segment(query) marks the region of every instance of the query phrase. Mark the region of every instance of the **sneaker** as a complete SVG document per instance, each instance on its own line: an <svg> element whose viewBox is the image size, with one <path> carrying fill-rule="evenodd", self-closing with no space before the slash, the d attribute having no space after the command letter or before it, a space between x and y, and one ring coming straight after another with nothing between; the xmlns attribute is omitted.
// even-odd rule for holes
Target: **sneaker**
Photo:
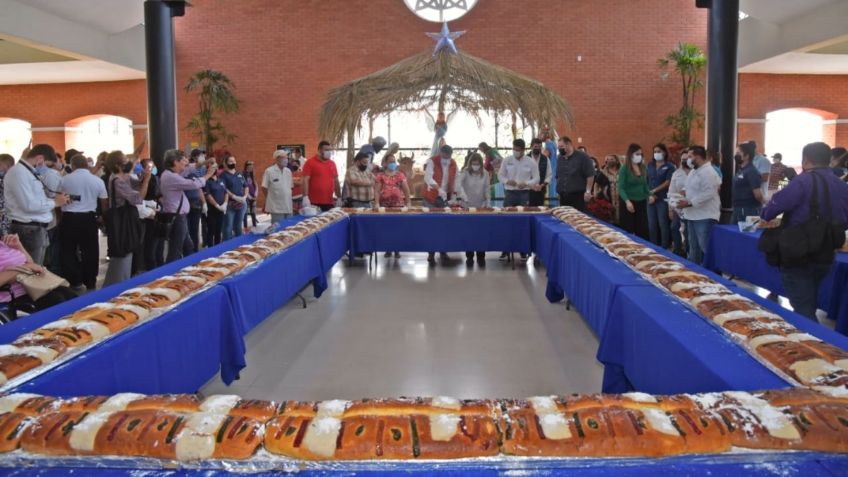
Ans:
<svg viewBox="0 0 848 477"><path fill-rule="evenodd" d="M392 252L385 252L384 257L387 258L391 258L392 256Z"/></svg>
<svg viewBox="0 0 848 477"><path fill-rule="evenodd" d="M499 260L500 261L506 261L510 258L509 257L508 253L504 252L500 255Z"/></svg>
<svg viewBox="0 0 848 477"><path fill-rule="evenodd" d="M435 254L433 253L428 253L428 257L427 259L428 263L433 264L435 264Z"/></svg>
<svg viewBox="0 0 848 477"><path fill-rule="evenodd" d="M474 263L474 259L472 258L467 258L466 260L466 264L468 267L472 267Z"/></svg>
<svg viewBox="0 0 848 477"><path fill-rule="evenodd" d="M396 251L395 253L394 251L394 258L399 258L401 257L400 253Z"/></svg>
<svg viewBox="0 0 848 477"><path fill-rule="evenodd" d="M440 259L443 261L449 261L451 260L450 256L446 253L440 253Z"/></svg>

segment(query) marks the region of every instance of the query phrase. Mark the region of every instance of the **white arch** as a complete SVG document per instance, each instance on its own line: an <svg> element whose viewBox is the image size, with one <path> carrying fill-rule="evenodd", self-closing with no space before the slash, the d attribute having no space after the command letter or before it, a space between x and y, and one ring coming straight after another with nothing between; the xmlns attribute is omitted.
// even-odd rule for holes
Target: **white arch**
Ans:
<svg viewBox="0 0 848 477"><path fill-rule="evenodd" d="M823 115L813 110L802 108L790 108L773 111L766 115L765 136L765 151L770 157L776 153L781 153L783 157L783 164L792 167L801 167L801 153L804 146L809 143L822 141L824 137L824 119Z"/></svg>
<svg viewBox="0 0 848 477"><path fill-rule="evenodd" d="M132 120L123 117L103 114L94 114L73 119L65 123L65 148L83 151L88 157L95 157L100 151L107 151L120 150L127 154L132 153L134 146L132 127Z"/></svg>
<svg viewBox="0 0 848 477"><path fill-rule="evenodd" d="M10 154L17 159L29 143L32 137L31 129L31 124L23 120L12 118L0 118L0 153L6 153Z"/></svg>

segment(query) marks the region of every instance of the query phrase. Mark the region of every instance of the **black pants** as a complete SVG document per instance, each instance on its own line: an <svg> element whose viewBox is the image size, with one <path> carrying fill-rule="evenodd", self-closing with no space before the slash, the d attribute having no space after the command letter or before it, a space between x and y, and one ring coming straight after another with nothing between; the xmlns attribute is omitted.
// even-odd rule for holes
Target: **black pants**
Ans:
<svg viewBox="0 0 848 477"><path fill-rule="evenodd" d="M540 207L545 205L545 197L547 189L547 185L545 188L539 191L535 191L531 190L529 194L529 201L528 205L531 206Z"/></svg>
<svg viewBox="0 0 848 477"><path fill-rule="evenodd" d="M584 192L579 192L559 193L559 206L570 206L582 212L586 212L586 205L584 196Z"/></svg>
<svg viewBox="0 0 848 477"><path fill-rule="evenodd" d="M210 247L221 243L222 239L223 225L224 213L212 207L210 207L207 212L207 233L204 239L204 242L207 247Z"/></svg>
<svg viewBox="0 0 848 477"><path fill-rule="evenodd" d="M321 212L325 212L330 210L335 206L332 204L326 205L316 204L312 204L313 206L318 208Z"/></svg>
<svg viewBox="0 0 848 477"><path fill-rule="evenodd" d="M34 307L35 311L39 311L53 306L77 297L78 296L74 291L67 287L59 287L49 292L37 300L33 301L30 297L24 296L16 298L15 305L18 310Z"/></svg>
<svg viewBox="0 0 848 477"><path fill-rule="evenodd" d="M634 213L629 212L626 207L626 201L622 201L620 215L621 213L620 223L621 227L626 231L646 240L649 240L649 234L647 208L647 200L643 200L639 201L631 200L634 207Z"/></svg>
<svg viewBox="0 0 848 477"><path fill-rule="evenodd" d="M154 232L154 219L144 219L145 238L143 250L144 262L144 266L145 270L152 270L164 264L164 240L156 236Z"/></svg>
<svg viewBox="0 0 848 477"><path fill-rule="evenodd" d="M95 213L79 213L63 212L60 228L60 237L62 256L62 268L64 276L73 287L81 285L85 285L88 290L95 290L99 266L99 248L98 227Z"/></svg>
<svg viewBox="0 0 848 477"><path fill-rule="evenodd" d="M248 226L248 216L252 219L253 228L257 226L258 222L256 215L256 200L247 200L247 209L243 219L243 227L246 229Z"/></svg>
<svg viewBox="0 0 848 477"><path fill-rule="evenodd" d="M202 208L192 206L189 211L186 217L187 218L188 236L191 240L191 245L184 248L184 255L189 255L196 252L200 249L199 233L200 227L200 222L202 214Z"/></svg>

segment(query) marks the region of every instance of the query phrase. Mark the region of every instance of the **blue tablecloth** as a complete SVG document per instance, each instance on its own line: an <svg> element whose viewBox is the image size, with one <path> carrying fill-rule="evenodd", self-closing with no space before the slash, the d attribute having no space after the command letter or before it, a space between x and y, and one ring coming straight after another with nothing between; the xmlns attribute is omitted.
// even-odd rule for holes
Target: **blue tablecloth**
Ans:
<svg viewBox="0 0 848 477"><path fill-rule="evenodd" d="M530 214L441 214L354 215L350 217L351 255L381 251L430 252L499 251L529 253L532 248L533 224L534 216Z"/></svg>
<svg viewBox="0 0 848 477"><path fill-rule="evenodd" d="M350 247L350 218L345 218L321 230L316 236L318 242L319 258L319 262L322 273L320 280L323 287L321 291L327 288L327 282L326 278L329 272L333 267L348 251ZM315 297L320 297L320 293L316 293Z"/></svg>
<svg viewBox="0 0 848 477"><path fill-rule="evenodd" d="M65 396L92 394L111 394L119 392L162 393L194 392L221 368L243 367L245 350L242 333L234 326L233 312L226 291L219 287L212 287L153 320L95 346L58 367L36 377L18 387L19 391ZM207 258L216 256L236 246L257 240L259 236L245 235L142 274L129 280L85 295L0 327L0 343L9 343L22 334L67 315L85 306L110 299L127 289L146 283Z"/></svg>
<svg viewBox="0 0 848 477"><path fill-rule="evenodd" d="M724 225L713 227L705 260L706 266L712 270L729 274L738 277L781 296L785 296L778 269L769 265L766 261L764 254L757 249L757 242L761 232L752 234L740 232L737 226ZM829 317L836 321L836 330L843 334L848 334L848 253L838 253L836 262L821 286L818 299L819 307L827 312Z"/></svg>
<svg viewBox="0 0 848 477"><path fill-rule="evenodd" d="M670 475L677 477L691 477L707 475L718 477L736 477L740 476L761 477L791 476L808 477L842 477L848 474L848 456L807 452L778 454L745 454L710 456L680 456L661 459L592 459L568 460L538 459L520 462L508 461L417 463L376 463L354 464L335 470L299 470L296 475L311 477L334 475L378 476L382 477L446 475L460 477L490 477L516 475L528 476L627 477L652 477ZM48 477L62 477L76 475L106 477L162 476L221 477L246 474L217 470L179 470L153 471L136 469L43 467L35 468L9 469L4 475L11 477L33 476ZM282 475L278 472L259 472L248 475L266 477Z"/></svg>
<svg viewBox="0 0 848 477"><path fill-rule="evenodd" d="M555 217L545 215L536 217L534 224L534 233L533 250L537 257L547 268L551 262L553 250L557 245L557 241L558 235L562 232L571 232L574 230Z"/></svg>

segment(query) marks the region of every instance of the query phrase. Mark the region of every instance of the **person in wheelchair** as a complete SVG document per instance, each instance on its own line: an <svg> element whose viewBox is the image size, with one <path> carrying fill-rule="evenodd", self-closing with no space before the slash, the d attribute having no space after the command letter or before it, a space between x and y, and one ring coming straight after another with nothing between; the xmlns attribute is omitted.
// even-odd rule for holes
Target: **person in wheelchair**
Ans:
<svg viewBox="0 0 848 477"><path fill-rule="evenodd" d="M10 321L16 319L19 311L30 313L44 309L71 299L77 296L70 288L61 286L49 292L37 300L32 300L27 294L23 286L17 282L18 271L11 270L15 267L23 267L38 273L45 271L43 267L35 263L29 253L25 250L16 234L6 234L0 242L0 313L0 321Z"/></svg>

